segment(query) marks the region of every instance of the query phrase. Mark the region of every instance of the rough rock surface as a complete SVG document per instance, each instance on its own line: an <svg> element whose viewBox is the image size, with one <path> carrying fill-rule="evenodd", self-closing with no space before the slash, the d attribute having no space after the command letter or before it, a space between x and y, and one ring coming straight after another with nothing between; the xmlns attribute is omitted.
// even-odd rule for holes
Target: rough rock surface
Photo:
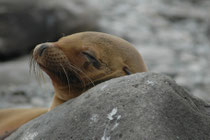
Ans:
<svg viewBox="0 0 210 140"><path fill-rule="evenodd" d="M168 77L163 75L151 73L142 73L129 76L113 79L96 86L80 96L61 105L49 112L31 121L20 128L10 136L7 140L13 140L32 139L37 140L41 139L50 140L54 139L71 140L85 139L90 140L100 139L103 140L117 139L126 140L152 139L161 140L182 140L193 139L197 140L201 139L205 140L210 139L210 113L205 103L191 96L181 87Z"/></svg>
<svg viewBox="0 0 210 140"><path fill-rule="evenodd" d="M49 41L53 41L65 35L66 34L70 34L76 32L87 30L92 30L96 29L97 21L97 8L90 5L87 1L79 0L43 0L30 1L26 0L1 0L0 3L0 61L6 60L10 58L28 53L35 45L40 43Z"/></svg>

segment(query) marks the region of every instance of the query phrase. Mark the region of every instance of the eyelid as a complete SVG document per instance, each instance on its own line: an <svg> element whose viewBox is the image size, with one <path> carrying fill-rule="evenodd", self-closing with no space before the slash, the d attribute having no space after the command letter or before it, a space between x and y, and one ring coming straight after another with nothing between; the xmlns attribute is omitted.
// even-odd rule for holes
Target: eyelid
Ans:
<svg viewBox="0 0 210 140"><path fill-rule="evenodd" d="M91 62L95 68L99 69L101 65L100 66L100 62L96 59L97 58L88 52L82 52L82 54L84 54L89 60Z"/></svg>
<svg viewBox="0 0 210 140"><path fill-rule="evenodd" d="M123 71L128 75L132 74L127 67L123 67Z"/></svg>
<svg viewBox="0 0 210 140"><path fill-rule="evenodd" d="M93 55L88 52L82 52L82 53L91 59L97 60L96 59Z"/></svg>

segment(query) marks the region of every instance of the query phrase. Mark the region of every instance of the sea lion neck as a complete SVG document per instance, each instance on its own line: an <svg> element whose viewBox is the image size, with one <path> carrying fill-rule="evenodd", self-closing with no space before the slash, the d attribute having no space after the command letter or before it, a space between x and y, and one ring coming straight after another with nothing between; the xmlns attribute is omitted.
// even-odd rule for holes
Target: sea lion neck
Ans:
<svg viewBox="0 0 210 140"><path fill-rule="evenodd" d="M84 90L83 88L79 88L75 87L72 85L59 85L53 84L54 90L55 95L62 100L66 101L72 98L76 97L81 94Z"/></svg>
<svg viewBox="0 0 210 140"><path fill-rule="evenodd" d="M52 109L61 104L72 98L74 98L78 96L82 93L82 90L77 90L79 89L70 88L65 86L63 87L54 87L54 95L52 103L48 111L52 110Z"/></svg>

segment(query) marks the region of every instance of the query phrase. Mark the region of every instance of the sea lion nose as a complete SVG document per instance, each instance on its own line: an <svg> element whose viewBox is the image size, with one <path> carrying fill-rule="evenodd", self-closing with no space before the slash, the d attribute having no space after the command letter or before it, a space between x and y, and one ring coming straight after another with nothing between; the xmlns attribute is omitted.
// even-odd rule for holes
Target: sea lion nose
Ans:
<svg viewBox="0 0 210 140"><path fill-rule="evenodd" d="M41 44L38 49L38 52L39 56L42 56L43 52L50 46L46 44Z"/></svg>
<svg viewBox="0 0 210 140"><path fill-rule="evenodd" d="M46 43L39 44L34 48L33 53L33 57L36 59L44 55L44 54L49 48L54 46L53 43L48 42Z"/></svg>

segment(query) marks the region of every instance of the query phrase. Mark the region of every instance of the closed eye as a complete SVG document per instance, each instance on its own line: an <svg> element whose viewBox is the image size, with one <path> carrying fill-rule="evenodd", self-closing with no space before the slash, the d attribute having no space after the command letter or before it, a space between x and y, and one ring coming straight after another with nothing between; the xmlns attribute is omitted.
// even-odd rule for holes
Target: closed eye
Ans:
<svg viewBox="0 0 210 140"><path fill-rule="evenodd" d="M92 62L92 64L95 68L99 69L101 65L100 63L94 56L87 52L82 52L82 54L84 54L89 61L91 64Z"/></svg>

